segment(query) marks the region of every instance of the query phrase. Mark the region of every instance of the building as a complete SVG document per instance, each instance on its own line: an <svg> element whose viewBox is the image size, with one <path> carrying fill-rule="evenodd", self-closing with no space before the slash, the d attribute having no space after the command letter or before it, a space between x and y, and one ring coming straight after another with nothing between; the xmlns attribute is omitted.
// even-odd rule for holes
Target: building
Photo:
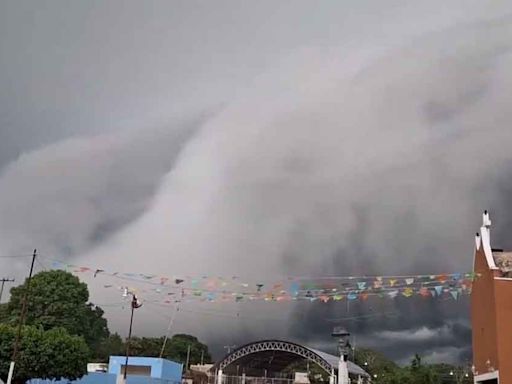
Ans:
<svg viewBox="0 0 512 384"><path fill-rule="evenodd" d="M291 383L296 379L295 372L289 372L287 368L293 364L303 373L302 367L295 365L302 362L306 365L316 365L319 369L328 379L332 383L336 382L337 373L340 357L336 356L302 345L292 342L280 340L262 340L250 343L236 349L225 356L211 368L211 372L215 375L217 384L267 384L268 382ZM353 383L370 382L370 375L355 363L348 361L348 373Z"/></svg>
<svg viewBox="0 0 512 384"><path fill-rule="evenodd" d="M181 383L183 364L161 358L147 357L129 357L128 360L127 376L131 376L148 377L156 379L161 379L175 383ZM109 361L108 373L118 376L124 374L126 360L126 356L110 356Z"/></svg>
<svg viewBox="0 0 512 384"><path fill-rule="evenodd" d="M104 364L96 364L92 363L87 366L92 370L81 378L76 380L71 380L64 378L57 380L35 378L28 381L28 384L115 384L123 382L124 384L181 384L182 378L182 372L183 364L164 359L149 357L129 357L126 382L124 383L123 376L125 368L126 356L110 356L108 367Z"/></svg>
<svg viewBox="0 0 512 384"><path fill-rule="evenodd" d="M476 245L474 259L474 273L476 274L472 289L471 306L473 355L473 364L474 382L484 384L512 384L512 252L506 252L502 250L492 248L490 238L491 221L486 210L483 216L483 224L479 232L476 236Z"/></svg>

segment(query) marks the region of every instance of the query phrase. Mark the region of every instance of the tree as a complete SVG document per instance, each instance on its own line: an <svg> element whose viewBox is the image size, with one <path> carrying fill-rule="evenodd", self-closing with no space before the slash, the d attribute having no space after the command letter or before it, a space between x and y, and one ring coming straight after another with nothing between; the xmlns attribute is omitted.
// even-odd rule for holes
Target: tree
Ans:
<svg viewBox="0 0 512 384"><path fill-rule="evenodd" d="M83 336L87 344L94 350L101 341L109 335L106 318L102 317L104 313L102 309L88 302L89 296L87 285L79 281L77 277L68 272L59 270L41 272L33 276L30 287L30 294L28 298L28 309L25 324L40 327L44 330L49 330L56 327L61 327L67 330L70 334ZM26 287L26 282L20 286L12 288L10 300L2 312L4 320L10 324L16 324L19 319L23 297Z"/></svg>
<svg viewBox="0 0 512 384"><path fill-rule="evenodd" d="M361 367L366 370L369 374L374 375L374 374L381 375L387 373L392 373L399 369L398 365L388 358L381 353L374 351L370 349L360 348L355 351L354 358L354 362Z"/></svg>
<svg viewBox="0 0 512 384"><path fill-rule="evenodd" d="M409 368L413 384L435 384L439 383L439 378L436 373L431 366L425 365L422 362L421 357L416 353L411 362L410 368Z"/></svg>
<svg viewBox="0 0 512 384"><path fill-rule="evenodd" d="M101 341L93 351L94 358L100 362L108 362L110 356L124 355L126 351L126 346L119 334L114 333L107 338Z"/></svg>
<svg viewBox="0 0 512 384"><path fill-rule="evenodd" d="M55 328L45 332L41 327L25 326L22 330L19 353L14 375L14 383L24 383L31 378L56 379L66 378L72 380L80 377L86 373L89 354L89 348L82 337L70 335L64 328ZM0 327L0 377L5 381L7 376L17 329L3 323Z"/></svg>
<svg viewBox="0 0 512 384"><path fill-rule="evenodd" d="M190 349L189 364L195 364L200 363L202 358L204 363L211 362L211 357L207 345L203 344L195 336L184 334L178 334L168 339L163 355L164 358L179 362L185 363L187 358L187 351L190 344ZM165 337L154 338L146 337L132 337L130 344L130 355L133 356L159 357ZM101 344L98 350L97 357L104 361L108 360L108 356L116 354L124 354L126 350L126 344L121 342L121 338L117 334L112 336Z"/></svg>
<svg viewBox="0 0 512 384"><path fill-rule="evenodd" d="M183 334L176 334L168 341L164 355L168 359L184 363L186 362L188 347L190 346L189 364L197 364L201 362L201 357L203 357L203 362L207 363L211 361L211 357L207 346L199 341L197 338L191 335Z"/></svg>

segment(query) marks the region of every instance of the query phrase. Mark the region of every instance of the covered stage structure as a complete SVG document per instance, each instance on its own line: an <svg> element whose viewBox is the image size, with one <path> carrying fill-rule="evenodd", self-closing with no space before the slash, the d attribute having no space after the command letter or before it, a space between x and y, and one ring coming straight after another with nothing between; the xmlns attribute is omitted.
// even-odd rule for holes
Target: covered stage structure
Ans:
<svg viewBox="0 0 512 384"><path fill-rule="evenodd" d="M329 383L335 383L338 367L339 357L302 345L292 342L280 340L262 340L249 343L234 350L219 361L212 367L212 371L215 375L217 384L249 384L261 381L254 378L265 378L264 383L276 384L277 380L294 381L293 373L294 367L299 371L305 372L304 366L318 367L315 371L323 373L322 377L328 377ZM354 383L368 382L371 376L355 363L348 361L348 367L349 375ZM235 377L240 379L233 380Z"/></svg>

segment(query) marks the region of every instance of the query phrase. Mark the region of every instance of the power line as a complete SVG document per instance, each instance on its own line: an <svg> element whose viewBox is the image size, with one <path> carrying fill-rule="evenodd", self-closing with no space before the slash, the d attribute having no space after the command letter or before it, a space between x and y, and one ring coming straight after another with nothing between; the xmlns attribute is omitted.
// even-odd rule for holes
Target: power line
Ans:
<svg viewBox="0 0 512 384"><path fill-rule="evenodd" d="M35 260L37 255L37 251L38 250L34 249L32 260L30 268L29 276L26 282L26 287L25 287L22 301L22 305L16 338L15 340L13 352L8 374L7 384L11 384L18 352L19 345L21 336L22 327L24 323L27 310L27 301L30 290L30 284L32 277L34 266Z"/></svg>
<svg viewBox="0 0 512 384"><path fill-rule="evenodd" d="M27 254L20 254L18 255L0 255L0 258L17 258L30 257L33 255Z"/></svg>

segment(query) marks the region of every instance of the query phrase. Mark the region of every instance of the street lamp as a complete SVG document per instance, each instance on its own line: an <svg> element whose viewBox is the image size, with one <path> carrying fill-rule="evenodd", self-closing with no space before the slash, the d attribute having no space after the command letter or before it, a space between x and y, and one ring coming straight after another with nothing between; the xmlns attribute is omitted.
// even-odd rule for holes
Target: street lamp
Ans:
<svg viewBox="0 0 512 384"><path fill-rule="evenodd" d="M348 355L350 347L349 339L351 334L343 327L339 326L333 329L332 336L338 339L338 351L340 355L338 366L338 384L349 384L348 366L347 365Z"/></svg>
<svg viewBox="0 0 512 384"><path fill-rule="evenodd" d="M129 350L132 330L133 318L134 310L141 307L142 303L138 301L137 297L134 293L129 291L125 287L123 294L124 297L127 297L129 294L132 295L131 306L131 314L130 321L129 332L126 345L126 356L124 370L123 378L126 383L128 366Z"/></svg>

